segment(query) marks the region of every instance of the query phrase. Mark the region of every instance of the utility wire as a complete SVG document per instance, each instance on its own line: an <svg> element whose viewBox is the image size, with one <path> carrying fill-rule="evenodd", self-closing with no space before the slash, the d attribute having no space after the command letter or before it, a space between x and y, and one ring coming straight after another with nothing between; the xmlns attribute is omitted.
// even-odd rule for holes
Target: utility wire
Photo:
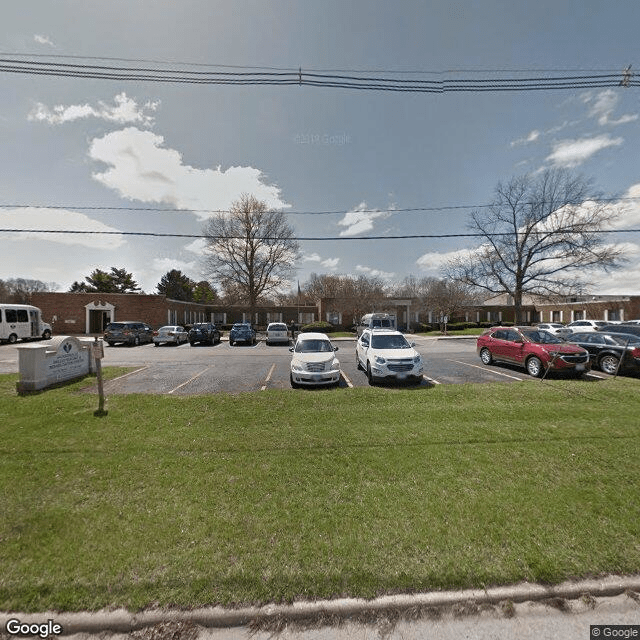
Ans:
<svg viewBox="0 0 640 640"><path fill-rule="evenodd" d="M598 88L619 86L630 87L640 86L629 66L617 73L584 73L569 75L550 75L546 73L531 74L523 78L512 74L508 77L475 78L446 78L443 71L439 80L397 78L369 73L357 75L344 75L337 73L320 73L299 69L285 70L202 71L178 70L162 67L140 67L50 62L45 62L32 58L26 59L3 57L0 61L0 72L7 73L106 80L217 85L266 85L283 86L302 85L318 88L338 88L356 90L425 93L550 90Z"/></svg>
<svg viewBox="0 0 640 640"><path fill-rule="evenodd" d="M73 210L96 211L146 212L155 213L232 213L227 209L202 209L146 207L83 205L52 205L22 204L0 204L0 209L38 209L68 211ZM360 209L313 211L294 211L280 210L286 215L344 215L348 213L415 213L445 212L455 210L468 210L488 208L496 206L490 203L483 204L431 206L381 209ZM640 196L630 197L588 198L584 201L564 203L568 206L580 206L588 202L604 203L623 202L633 202L640 201ZM534 202L523 202L521 206L538 205L546 205L546 201L538 201Z"/></svg>
<svg viewBox="0 0 640 640"><path fill-rule="evenodd" d="M422 239L457 238L482 238L512 236L514 232L496 233L416 234L386 236L345 236L323 237L304 237L292 236L276 237L266 236L253 238L257 240L270 241L292 240L299 241L350 241L373 240ZM138 236L168 238L182 238L205 239L210 236L199 234L184 234L151 232L68 230L26 229L8 229L0 229L0 233L22 233L88 235L107 235ZM602 230L597 232L598 234L629 233L640 233L640 229L619 229L617 230ZM547 235L563 234L568 235L567 230L545 231ZM229 240L245 240L246 236L228 236Z"/></svg>

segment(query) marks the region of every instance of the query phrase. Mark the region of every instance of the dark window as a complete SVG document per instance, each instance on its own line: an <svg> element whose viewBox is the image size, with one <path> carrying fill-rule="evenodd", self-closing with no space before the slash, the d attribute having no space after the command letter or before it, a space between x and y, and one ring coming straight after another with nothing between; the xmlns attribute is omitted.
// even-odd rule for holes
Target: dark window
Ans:
<svg viewBox="0 0 640 640"><path fill-rule="evenodd" d="M6 315L6 322L9 323L13 323L17 322L17 311L14 309L6 309L5 313Z"/></svg>

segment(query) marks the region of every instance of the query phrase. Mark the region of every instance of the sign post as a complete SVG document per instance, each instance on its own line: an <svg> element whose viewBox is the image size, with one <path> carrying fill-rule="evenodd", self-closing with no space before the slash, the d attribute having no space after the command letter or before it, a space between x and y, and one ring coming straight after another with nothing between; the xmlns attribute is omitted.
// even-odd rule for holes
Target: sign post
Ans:
<svg viewBox="0 0 640 640"><path fill-rule="evenodd" d="M104 410L105 399L104 395L102 371L101 366L101 361L104 356L104 347L103 342L96 337L92 347L92 354L95 361L99 399L99 407L94 413L95 416L105 416L108 412Z"/></svg>

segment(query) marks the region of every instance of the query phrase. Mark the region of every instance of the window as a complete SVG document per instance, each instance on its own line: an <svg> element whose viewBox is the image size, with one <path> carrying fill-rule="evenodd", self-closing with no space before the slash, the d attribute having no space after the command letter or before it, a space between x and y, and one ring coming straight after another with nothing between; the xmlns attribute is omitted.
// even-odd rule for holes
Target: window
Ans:
<svg viewBox="0 0 640 640"><path fill-rule="evenodd" d="M607 320L612 321L618 321L621 319L620 316L620 311L618 310L607 310L606 315Z"/></svg>
<svg viewBox="0 0 640 640"><path fill-rule="evenodd" d="M6 317L6 322L9 323L13 323L17 322L17 311L14 309L6 309L5 313Z"/></svg>

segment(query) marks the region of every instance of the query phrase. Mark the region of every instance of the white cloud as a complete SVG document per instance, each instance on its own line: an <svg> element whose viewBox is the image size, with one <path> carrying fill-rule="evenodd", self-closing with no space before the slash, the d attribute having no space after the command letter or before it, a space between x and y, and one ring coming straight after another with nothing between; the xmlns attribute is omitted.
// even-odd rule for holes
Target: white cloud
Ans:
<svg viewBox="0 0 640 640"><path fill-rule="evenodd" d="M119 230L104 224L81 213L74 211L35 208L28 208L0 210L0 227L15 229L36 229L52 231L77 230L93 232L118 232ZM3 238L8 238L14 241L20 241L37 239L49 241L67 245L80 245L97 249L116 249L125 244L125 238L121 235L50 233L9 233L3 234Z"/></svg>
<svg viewBox="0 0 640 640"><path fill-rule="evenodd" d="M266 184L261 170L250 167L230 167L224 171L219 167L215 169L200 169L184 164L180 153L175 150L163 147L164 138L149 131L141 131L133 126L93 140L91 144L89 154L92 159L110 165L106 171L93 174L93 178L127 199L168 204L177 208L204 210L195 214L202 219L209 218L212 210L227 210L242 193L250 193L273 209L285 208L290 206L281 199L280 190L277 186Z"/></svg>
<svg viewBox="0 0 640 640"><path fill-rule="evenodd" d="M207 246L207 243L205 238L199 238L188 244L184 248L184 249L202 256Z"/></svg>
<svg viewBox="0 0 640 640"><path fill-rule="evenodd" d="M511 142L511 146L518 146L537 141L541 135L539 130L532 130L528 135L522 138L515 140Z"/></svg>
<svg viewBox="0 0 640 640"><path fill-rule="evenodd" d="M362 202L354 209L347 212L342 220L337 224L348 228L340 232L340 236L352 236L372 230L374 226L374 220L381 218L385 218L391 215L389 211L372 210L368 208L365 202Z"/></svg>
<svg viewBox="0 0 640 640"><path fill-rule="evenodd" d="M589 92L583 95L583 101L590 106L589 113L589 117L597 118L598 124L602 126L611 125L615 126L638 120L638 114L626 114L617 119L612 119L612 115L620 99L620 94L615 92L611 89L607 89L596 94Z"/></svg>
<svg viewBox="0 0 640 640"><path fill-rule="evenodd" d="M311 254L302 256L302 262L317 262L323 267L332 269L336 268L341 259L337 258L333 258L323 259L318 253Z"/></svg>
<svg viewBox="0 0 640 640"><path fill-rule="evenodd" d="M637 277L640 270L640 244L629 242L616 244L617 247L622 249L629 262L619 269L613 270L607 273L603 271L591 277L592 284L589 289L595 294L610 295L640 295L640 278Z"/></svg>
<svg viewBox="0 0 640 640"><path fill-rule="evenodd" d="M378 277L384 279L392 279L397 275L393 272L387 272L369 267L361 265L357 265L356 270L369 276L374 277Z"/></svg>
<svg viewBox="0 0 640 640"><path fill-rule="evenodd" d="M45 36L38 34L34 35L34 41L38 43L39 44L44 44L50 46L55 46L51 40L46 36Z"/></svg>
<svg viewBox="0 0 640 640"><path fill-rule="evenodd" d="M28 120L43 122L56 125L87 118L93 117L120 124L140 124L144 126L152 126L155 118L149 113L157 110L159 102L147 102L140 106L136 100L128 97L124 91L114 97L114 104L110 105L100 100L96 107L87 104L75 105L56 105L51 109L39 102L28 115Z"/></svg>
<svg viewBox="0 0 640 640"><path fill-rule="evenodd" d="M477 249L461 249L448 252L429 252L424 254L417 259L416 263L420 269L424 272L437 274L443 266L451 260L459 258L466 259Z"/></svg>
<svg viewBox="0 0 640 640"><path fill-rule="evenodd" d="M622 137L612 138L607 135L602 135L591 138L585 138L574 140L564 140L556 143L553 148L553 151L546 159L554 165L558 167L573 168L578 166L584 162L597 152L609 147L621 145L624 141Z"/></svg>

